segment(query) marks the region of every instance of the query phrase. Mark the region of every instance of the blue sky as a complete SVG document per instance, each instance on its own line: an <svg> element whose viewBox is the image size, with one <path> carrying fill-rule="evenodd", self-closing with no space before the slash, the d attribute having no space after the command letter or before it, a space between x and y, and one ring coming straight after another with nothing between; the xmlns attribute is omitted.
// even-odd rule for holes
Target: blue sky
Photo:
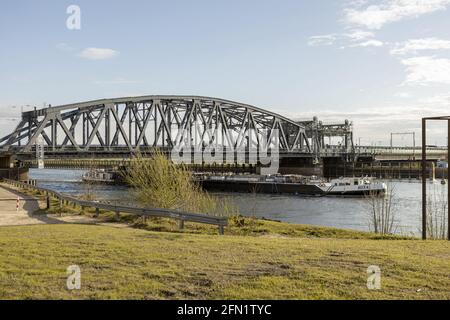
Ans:
<svg viewBox="0 0 450 320"><path fill-rule="evenodd" d="M354 122L356 135L364 144L388 142L390 132L419 130L421 115L450 114L450 0L351 0L219 1L207 0L175 1L100 1L3 0L1 4L0 19L0 117L0 135L4 135L15 125L22 106L42 106L44 102L55 105L101 98L151 94L185 94L213 96L247 103L272 110L296 119L306 119L316 115L328 122L348 118ZM81 30L70 30L66 27L67 7L73 4L81 8ZM430 143L446 144L447 135L440 126L430 130ZM397 144L408 143L398 139Z"/></svg>

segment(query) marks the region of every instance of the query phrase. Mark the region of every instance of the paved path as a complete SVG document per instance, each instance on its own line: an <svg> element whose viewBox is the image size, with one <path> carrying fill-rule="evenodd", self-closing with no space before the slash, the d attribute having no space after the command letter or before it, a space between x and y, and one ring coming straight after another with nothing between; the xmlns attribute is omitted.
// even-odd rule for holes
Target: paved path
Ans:
<svg viewBox="0 0 450 320"><path fill-rule="evenodd" d="M59 215L41 214L34 214L39 208L39 201L33 197L20 193L10 186L5 184L0 184L0 226L14 226L40 224L56 224L69 223L105 225L117 227L125 227L128 226L120 223L103 223L103 221L81 215L63 215L61 218ZM16 202L19 197L19 210L16 210Z"/></svg>
<svg viewBox="0 0 450 320"><path fill-rule="evenodd" d="M39 205L37 200L25 195L20 194L15 191L4 186L0 185L0 226L11 225L22 225L44 223L46 222L41 221L35 217L31 214L39 209ZM16 210L16 202L19 197L19 210Z"/></svg>
<svg viewBox="0 0 450 320"><path fill-rule="evenodd" d="M49 224L72 223L84 223L91 224L96 222L96 220L88 217L73 215L60 217L56 215L34 214L39 208L39 201L32 197L23 194L19 192L7 185L1 184L0 187L0 226L14 226L38 224ZM16 209L16 202L19 197L19 210Z"/></svg>

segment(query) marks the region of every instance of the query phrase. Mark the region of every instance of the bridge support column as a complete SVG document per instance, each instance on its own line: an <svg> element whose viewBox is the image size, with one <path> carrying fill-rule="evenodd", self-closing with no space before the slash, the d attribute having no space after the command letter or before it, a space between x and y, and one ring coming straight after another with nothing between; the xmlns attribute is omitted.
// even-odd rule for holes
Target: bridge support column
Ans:
<svg viewBox="0 0 450 320"><path fill-rule="evenodd" d="M0 178L5 178L15 180L22 180L20 181L28 180L28 169L27 167L23 167L21 166L19 161L15 160L13 160L12 156L8 155L6 156L1 156L0 159Z"/></svg>

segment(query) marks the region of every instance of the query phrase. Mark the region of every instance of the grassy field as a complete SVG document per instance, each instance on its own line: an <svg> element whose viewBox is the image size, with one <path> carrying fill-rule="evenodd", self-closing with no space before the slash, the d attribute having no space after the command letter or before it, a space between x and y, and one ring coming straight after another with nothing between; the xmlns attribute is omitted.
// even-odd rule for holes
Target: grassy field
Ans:
<svg viewBox="0 0 450 320"><path fill-rule="evenodd" d="M450 299L450 243L443 241L381 240L373 234L249 219L234 218L224 237L214 234L217 230L188 223L183 233L175 229L170 221L161 219L144 222L132 221L137 228L107 226L59 224L0 228L0 299L127 299L367 299ZM70 291L66 289L66 268L72 264L80 265L82 276L82 290ZM373 291L366 288L367 277L366 270L369 265L378 265L382 271L382 289Z"/></svg>
<svg viewBox="0 0 450 320"><path fill-rule="evenodd" d="M238 299L450 299L450 243L446 241L422 241L405 237L384 237L371 233L283 223L236 216L230 218L224 236L217 235L217 227L186 223L184 230L179 230L177 221L157 218L145 220L124 214L117 222L112 212L102 212L98 220L107 225L85 225L63 224L11 227L0 227L0 299ZM82 290L70 291L66 289L66 267L76 264L82 269ZM367 270L371 264L381 267L382 290L367 290ZM36 214L58 215L60 211L58 203L55 199L50 210L42 210ZM65 206L62 211L66 214L80 214L81 209ZM84 210L82 215L93 216L93 210ZM39 196L31 191L27 194Z"/></svg>

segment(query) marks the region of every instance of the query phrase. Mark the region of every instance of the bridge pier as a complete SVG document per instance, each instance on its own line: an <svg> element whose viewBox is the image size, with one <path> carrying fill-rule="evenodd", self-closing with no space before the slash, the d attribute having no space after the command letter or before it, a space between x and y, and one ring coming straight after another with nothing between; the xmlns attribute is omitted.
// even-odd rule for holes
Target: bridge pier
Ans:
<svg viewBox="0 0 450 320"><path fill-rule="evenodd" d="M28 180L28 168L26 167L21 167L19 162L18 161L14 161L10 155L5 155L7 156L0 156L0 178L3 178L17 180Z"/></svg>

